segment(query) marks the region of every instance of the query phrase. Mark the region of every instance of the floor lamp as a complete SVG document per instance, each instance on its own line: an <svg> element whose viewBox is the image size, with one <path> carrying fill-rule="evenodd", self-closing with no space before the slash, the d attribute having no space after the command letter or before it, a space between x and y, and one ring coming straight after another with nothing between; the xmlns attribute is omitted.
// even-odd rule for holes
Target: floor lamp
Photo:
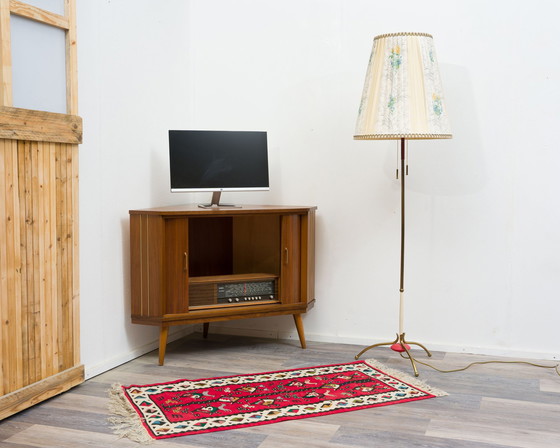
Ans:
<svg viewBox="0 0 560 448"><path fill-rule="evenodd" d="M400 177L401 187L401 229L399 330L394 341L374 344L362 350L356 357L375 347L387 345L394 351L407 354L417 377L418 372L413 358L410 353L410 345L416 345L424 349L429 357L431 354L421 343L405 341L404 322L404 271L405 211L405 178L408 174L406 142L412 139L444 139L451 138L449 123L444 105L442 88L432 36L424 33L392 33L375 37L367 71L354 138L358 140L399 140ZM397 179L399 175L397 167Z"/></svg>

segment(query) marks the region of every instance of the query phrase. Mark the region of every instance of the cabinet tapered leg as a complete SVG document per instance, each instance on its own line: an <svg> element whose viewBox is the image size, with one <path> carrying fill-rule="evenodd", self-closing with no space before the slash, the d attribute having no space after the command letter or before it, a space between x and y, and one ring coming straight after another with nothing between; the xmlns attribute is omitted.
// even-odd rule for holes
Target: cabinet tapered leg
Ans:
<svg viewBox="0 0 560 448"><path fill-rule="evenodd" d="M159 366L163 366L164 362L168 333L169 327L167 326L163 326L160 328L159 347Z"/></svg>
<svg viewBox="0 0 560 448"><path fill-rule="evenodd" d="M294 314L293 316L302 349L305 349L306 347L305 335L304 330L301 314Z"/></svg>
<svg viewBox="0 0 560 448"><path fill-rule="evenodd" d="M205 322L204 324L203 322L203 338L205 338L205 340L208 336L209 326L209 322Z"/></svg>

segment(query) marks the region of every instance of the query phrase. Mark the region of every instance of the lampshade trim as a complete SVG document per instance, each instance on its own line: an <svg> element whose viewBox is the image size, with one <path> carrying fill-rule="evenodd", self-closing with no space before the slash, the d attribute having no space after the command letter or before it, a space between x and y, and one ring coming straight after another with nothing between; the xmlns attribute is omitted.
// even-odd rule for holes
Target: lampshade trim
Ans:
<svg viewBox="0 0 560 448"><path fill-rule="evenodd" d="M419 36L433 38L432 34L417 32L399 32L395 33L388 33L380 35L374 37L374 41L380 39L391 37L404 36Z"/></svg>
<svg viewBox="0 0 560 448"><path fill-rule="evenodd" d="M409 139L451 139L453 134L365 134L363 135L354 135L354 140L384 140Z"/></svg>

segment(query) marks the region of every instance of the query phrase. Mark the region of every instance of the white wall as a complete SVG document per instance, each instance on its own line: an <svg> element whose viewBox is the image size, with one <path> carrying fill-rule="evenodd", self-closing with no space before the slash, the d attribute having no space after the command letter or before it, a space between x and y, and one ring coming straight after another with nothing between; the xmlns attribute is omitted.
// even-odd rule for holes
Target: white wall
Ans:
<svg viewBox="0 0 560 448"><path fill-rule="evenodd" d="M417 31L433 33L454 133L454 140L411 142L407 201L406 334L434 349L548 358L560 357L558 334L560 261L558 257L560 216L558 205L560 155L553 140L560 113L560 60L556 57L560 34L556 21L560 8L556 1L425 1L375 2L368 0L236 0L147 1L115 0L103 2L78 1L80 115L84 118L84 143L80 149L82 354L90 376L151 347L158 334L153 328L129 324L128 209L201 200L200 196L168 194L167 129L256 129L269 131L271 192L228 194L226 199L239 202L318 205L316 306L303 318L308 339L365 344L391 339L398 328L399 184L394 178L396 143L351 140L373 36L386 32ZM212 325L215 331L294 338L293 321L285 316Z"/></svg>

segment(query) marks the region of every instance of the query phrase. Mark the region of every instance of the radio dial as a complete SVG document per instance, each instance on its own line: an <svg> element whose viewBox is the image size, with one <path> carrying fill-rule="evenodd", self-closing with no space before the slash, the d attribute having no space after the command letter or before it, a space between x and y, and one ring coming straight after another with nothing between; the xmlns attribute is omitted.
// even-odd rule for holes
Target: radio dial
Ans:
<svg viewBox="0 0 560 448"><path fill-rule="evenodd" d="M247 302L269 300L275 300L275 294L276 280L266 280L262 281L257 281L226 283L217 283L217 303L236 304L240 304L240 302Z"/></svg>

